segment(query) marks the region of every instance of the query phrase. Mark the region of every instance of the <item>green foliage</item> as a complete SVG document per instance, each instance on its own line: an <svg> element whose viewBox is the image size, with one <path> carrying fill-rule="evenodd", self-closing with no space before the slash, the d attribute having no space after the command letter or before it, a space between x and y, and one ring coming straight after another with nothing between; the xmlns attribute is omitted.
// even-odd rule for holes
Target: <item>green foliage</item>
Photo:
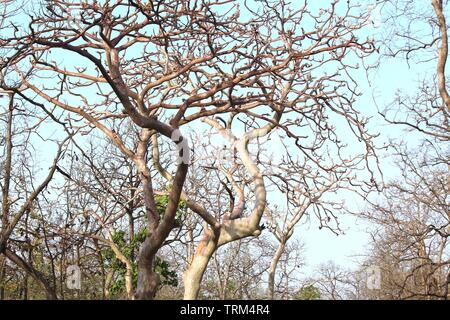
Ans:
<svg viewBox="0 0 450 320"><path fill-rule="evenodd" d="M178 286L178 279L176 271L172 270L170 270L170 266L168 262L156 256L154 271L162 276L162 281L161 281L163 285Z"/></svg>
<svg viewBox="0 0 450 320"><path fill-rule="evenodd" d="M126 232L120 230L115 232L112 236L113 241L126 258L130 260L133 266L133 286L136 287L138 274L137 265L133 252L138 252L139 247L147 235L147 229L143 228L134 237L130 244L125 239ZM110 289L111 295L118 295L124 292L125 286L126 265L116 257L114 251L110 248L103 251L103 255L109 267L113 269L119 276L116 281L111 285ZM170 269L170 266L168 262L158 257L157 256L154 265L154 269L161 277L161 284L177 287L178 285L178 277L176 272ZM155 195L156 208L161 218L163 217L168 203L169 203L169 195ZM180 200L175 217L174 227L180 227L187 208L186 202Z"/></svg>
<svg viewBox="0 0 450 320"><path fill-rule="evenodd" d="M113 241L126 258L130 260L133 268L132 277L133 286L136 287L137 284L138 272L137 264L132 254L134 252L138 252L139 245L144 241L148 231L144 228L138 232L129 244L125 239L126 232L122 231L116 231L112 236ZM118 259L114 252L111 248L106 248L102 253L107 265L115 271L119 276L115 282L111 284L110 291L112 295L118 295L124 292L125 286L126 265ZM171 270L168 262L158 257L156 257L154 269L161 277L163 285L178 286L178 280L177 273L173 270Z"/></svg>
<svg viewBox="0 0 450 320"><path fill-rule="evenodd" d="M156 198L155 199L157 210L158 212L161 217L164 217L165 210L168 204L169 200L169 196L167 195L158 195L154 197ZM178 204L178 206L175 218L175 226L179 227L185 214L187 206L185 201L180 200Z"/></svg>
<svg viewBox="0 0 450 320"><path fill-rule="evenodd" d="M147 235L147 230L144 228L137 233L130 244L125 239L126 233L120 230L115 232L112 236L113 241L124 255L128 259L132 262L133 270L132 278L134 288L137 284L137 276L138 278L137 264L132 253L138 251L140 245L145 239ZM113 269L119 276L116 282L111 285L110 290L111 294L116 295L121 294L125 288L126 265L117 258L111 247L103 251L103 255L109 267ZM155 258L154 269L161 277L161 281L163 285L178 286L178 280L177 273L173 270L171 270L168 262L158 257ZM169 201L169 195L156 195L155 199L157 210L161 218L164 217L165 211ZM185 201L179 201L174 224L175 227L180 227L186 211L187 206Z"/></svg>
<svg viewBox="0 0 450 320"><path fill-rule="evenodd" d="M305 287L304 287L299 290L295 297L296 300L318 300L322 297L321 296L319 289L311 285Z"/></svg>

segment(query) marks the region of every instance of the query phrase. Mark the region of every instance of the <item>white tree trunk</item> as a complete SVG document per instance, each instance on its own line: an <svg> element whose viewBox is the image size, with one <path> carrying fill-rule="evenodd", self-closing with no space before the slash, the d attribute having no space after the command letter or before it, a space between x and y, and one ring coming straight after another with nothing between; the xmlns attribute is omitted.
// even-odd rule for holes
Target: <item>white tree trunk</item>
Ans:
<svg viewBox="0 0 450 320"><path fill-rule="evenodd" d="M274 298L275 279L275 275L278 264L282 254L283 254L285 248L285 244L284 242L280 242L274 255L272 258L269 270L268 289L268 299L273 300Z"/></svg>
<svg viewBox="0 0 450 320"><path fill-rule="evenodd" d="M194 300L198 299L198 296L202 279L207 267L209 261L217 248L217 243L211 239L209 239L200 243L197 251L193 258L191 263L185 272L183 276L184 284L184 300Z"/></svg>

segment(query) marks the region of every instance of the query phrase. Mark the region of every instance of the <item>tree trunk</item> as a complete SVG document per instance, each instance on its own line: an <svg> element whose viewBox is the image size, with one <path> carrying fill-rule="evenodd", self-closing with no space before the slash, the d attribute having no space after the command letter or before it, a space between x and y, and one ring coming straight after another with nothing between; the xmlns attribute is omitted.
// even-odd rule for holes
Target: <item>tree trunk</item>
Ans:
<svg viewBox="0 0 450 320"><path fill-rule="evenodd" d="M208 238L207 240L203 240L199 245L196 253L193 258L191 263L185 272L183 276L184 284L184 300L194 300L198 299L200 289L200 285L204 274L206 270L208 263L217 248L217 242L212 238Z"/></svg>
<svg viewBox="0 0 450 320"><path fill-rule="evenodd" d="M148 235L142 246L139 254L138 269L138 273L137 288L135 294L135 298L141 300L153 300L156 294L158 287L160 283L160 278L158 274L154 270L154 262L156 251L151 244L151 239Z"/></svg>
<svg viewBox="0 0 450 320"><path fill-rule="evenodd" d="M284 242L280 242L274 255L271 261L270 268L269 267L268 288L268 299L273 300L274 298L275 279L275 275L278 264L282 254L283 253L285 248L285 244Z"/></svg>
<svg viewBox="0 0 450 320"><path fill-rule="evenodd" d="M183 186L188 170L188 164L184 162L179 163L174 177L172 181L172 186L168 196L168 201L163 215L160 216L156 205L151 178L151 173L147 166L146 159L146 154L148 147L148 142L151 135L151 130L144 130L141 135L141 140L138 147L134 161L141 175L141 180L143 187L144 202L147 215L147 227L148 234L143 244L139 253L138 270L138 281L135 299L149 300L154 299L160 283L159 275L154 270L154 262L156 255L173 228ZM172 131L164 135L171 138ZM184 139L180 136L180 142Z"/></svg>
<svg viewBox="0 0 450 320"><path fill-rule="evenodd" d="M105 299L109 299L111 298L110 291L109 289L114 275L114 270L112 269L110 269L107 274L105 280L104 293Z"/></svg>
<svg viewBox="0 0 450 320"><path fill-rule="evenodd" d="M158 274L153 271L153 264L149 265L139 267L138 278L138 283L136 291L135 298L141 300L154 300L158 287L160 283L160 278Z"/></svg>
<svg viewBox="0 0 450 320"><path fill-rule="evenodd" d="M28 274L25 274L23 285L23 300L28 300L28 278L29 278Z"/></svg>
<svg viewBox="0 0 450 320"><path fill-rule="evenodd" d="M127 264L126 268L125 281L125 285L128 299L134 299L133 281L132 279L133 271L132 266Z"/></svg>
<svg viewBox="0 0 450 320"><path fill-rule="evenodd" d="M5 300L5 289L6 271L6 259L4 255L0 254L0 300Z"/></svg>

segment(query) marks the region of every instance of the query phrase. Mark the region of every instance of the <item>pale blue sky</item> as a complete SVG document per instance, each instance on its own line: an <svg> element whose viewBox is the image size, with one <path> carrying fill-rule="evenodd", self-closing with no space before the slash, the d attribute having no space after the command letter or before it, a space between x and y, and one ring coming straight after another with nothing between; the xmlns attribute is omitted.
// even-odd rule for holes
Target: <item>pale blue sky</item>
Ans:
<svg viewBox="0 0 450 320"><path fill-rule="evenodd" d="M366 80L361 78L359 84L362 89L363 94L356 106L366 114L374 114L370 126L371 130L380 133L379 146L390 139L403 139L411 146L417 145L420 140L420 135L406 131L404 127L387 124L377 112L377 104L380 110L393 101L395 92L400 89L405 93L413 94L417 87L417 81L427 73L434 71L435 66L433 61L429 64L408 66L405 61L392 59L386 61L371 77L371 86L368 85ZM302 226L297 230L297 234L304 242L306 246L305 254L307 265L306 274L314 275L313 271L318 265L331 261L348 268L357 268L356 257L361 257L367 253L369 237L367 231L371 226L368 222L350 215L341 217L342 228L347 230L345 234L337 236L327 230L318 230L317 223L312 222ZM395 178L399 173L393 161L394 159L384 152L380 152L379 157L385 181ZM355 197L348 201L353 207L362 209L365 205L362 199Z"/></svg>

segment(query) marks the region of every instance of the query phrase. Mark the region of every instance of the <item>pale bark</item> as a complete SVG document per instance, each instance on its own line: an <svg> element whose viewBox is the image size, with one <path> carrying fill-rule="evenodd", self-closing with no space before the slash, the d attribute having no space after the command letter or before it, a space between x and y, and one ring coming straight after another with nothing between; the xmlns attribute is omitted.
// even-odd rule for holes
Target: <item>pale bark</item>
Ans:
<svg viewBox="0 0 450 320"><path fill-rule="evenodd" d="M189 266L186 270L183 276L184 284L184 300L194 300L198 298L198 296L202 279L207 267L210 260L217 248L217 241L214 236L210 235L199 244L196 254L193 257L192 261Z"/></svg>
<svg viewBox="0 0 450 320"><path fill-rule="evenodd" d="M255 204L251 214L247 217L224 221L218 228L216 223L211 226L217 236L217 240L200 243L197 251L193 258L192 262L188 267L184 275L185 287L185 291L184 298L190 300L198 298L202 278L211 257L213 253L221 246L233 241L252 236L259 236L261 232L259 224L266 206L266 192L263 177L257 166L251 158L247 149L248 144L251 138L262 136L268 133L274 127L271 125L254 130L244 136L242 139L238 140L229 132L225 131L215 120L205 118L205 122L218 129L221 134L232 141L235 145L241 157L242 162L247 170L251 174L255 188Z"/></svg>
<svg viewBox="0 0 450 320"><path fill-rule="evenodd" d="M280 242L274 255L272 258L269 270L268 283L268 299L272 300L274 299L275 279L276 270L280 259L285 249L285 244L284 242Z"/></svg>
<svg viewBox="0 0 450 320"><path fill-rule="evenodd" d="M134 291L132 281L133 267L131 261L121 252L119 248L114 242L111 233L109 233L109 240L110 240L109 244L111 248L116 256L121 262L125 264L126 268L125 281L125 286L127 294L128 299L133 299L134 297Z"/></svg>
<svg viewBox="0 0 450 320"><path fill-rule="evenodd" d="M435 11L441 35L441 46L438 52L438 63L437 67L438 85L439 92L449 112L450 108L450 96L447 89L446 82L445 72L446 64L448 56L448 41L447 28L445 16L443 12L443 5L442 0L432 0L432 4Z"/></svg>
<svg viewBox="0 0 450 320"><path fill-rule="evenodd" d="M9 94L9 109L6 132L5 134L6 148L6 158L4 164L4 170L3 174L4 176L4 180L2 188L2 201L1 220L2 224L0 232L0 300L4 300L5 296L5 289L6 261L5 256L1 254L6 248L6 237L4 236L8 220L10 208L9 201L9 192L11 176L12 152L12 132L13 110L13 102L14 104L13 94Z"/></svg>
<svg viewBox="0 0 450 320"><path fill-rule="evenodd" d="M110 269L107 274L105 280L104 291L104 295L106 299L110 299L111 296L109 288L113 279L114 274L114 270L112 269Z"/></svg>

